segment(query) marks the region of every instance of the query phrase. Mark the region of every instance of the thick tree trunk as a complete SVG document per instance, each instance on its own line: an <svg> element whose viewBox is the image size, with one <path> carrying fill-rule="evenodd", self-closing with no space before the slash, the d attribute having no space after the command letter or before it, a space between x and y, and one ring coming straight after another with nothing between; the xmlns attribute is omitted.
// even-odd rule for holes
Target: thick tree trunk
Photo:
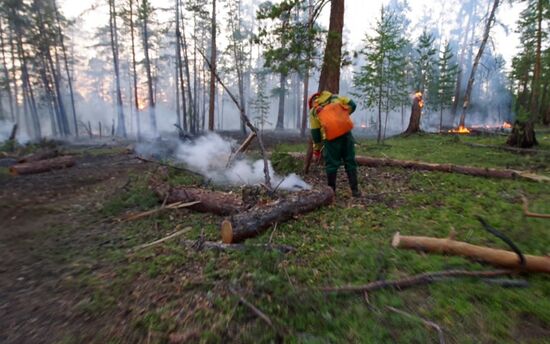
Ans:
<svg viewBox="0 0 550 344"><path fill-rule="evenodd" d="M327 90L335 94L339 93L341 55L342 41L342 34L344 23L344 11L345 7L344 0L331 0L331 7L329 29L326 48L325 50L319 83L319 91Z"/></svg>
<svg viewBox="0 0 550 344"><path fill-rule="evenodd" d="M465 119L467 110L470 104L470 99L476 72L481 58L483 54L486 45L489 37L490 30L495 20L495 16L500 0L494 0L492 9L487 20L482 41L479 49L474 61L468 82L464 97L462 112L460 119L459 126L461 127L465 127Z"/></svg>
<svg viewBox="0 0 550 344"><path fill-rule="evenodd" d="M45 172L53 170L71 167L75 165L75 159L71 156L62 156L56 158L36 161L32 162L17 164L10 167L9 170L11 175L16 175L33 174Z"/></svg>
<svg viewBox="0 0 550 344"><path fill-rule="evenodd" d="M523 123L516 121L513 126L512 131L510 135L507 140L507 143L509 146L523 148L530 148L538 144L534 128L534 122L528 120L527 122Z"/></svg>
<svg viewBox="0 0 550 344"><path fill-rule="evenodd" d="M260 234L274 224L287 221L297 215L310 212L322 206L328 205L332 203L335 195L330 187L324 187L318 190L297 192L289 195L287 199L279 200L272 204L256 206L244 212L238 213L231 218L223 221L221 227L221 235L223 243L237 243Z"/></svg>
<svg viewBox="0 0 550 344"><path fill-rule="evenodd" d="M419 102L421 101L416 97L415 96L411 110L411 114L409 124L404 134L412 134L420 132L420 123L422 108Z"/></svg>
<svg viewBox="0 0 550 344"><path fill-rule="evenodd" d="M418 236L401 236L398 231L394 236L392 242L392 246L396 248L411 249L437 253L455 255L474 259L484 261L491 264L512 269L521 269L520 261L518 256L515 252L474 245L445 238L446 239ZM528 255L524 255L525 259L524 271L550 273L550 257L544 257Z"/></svg>

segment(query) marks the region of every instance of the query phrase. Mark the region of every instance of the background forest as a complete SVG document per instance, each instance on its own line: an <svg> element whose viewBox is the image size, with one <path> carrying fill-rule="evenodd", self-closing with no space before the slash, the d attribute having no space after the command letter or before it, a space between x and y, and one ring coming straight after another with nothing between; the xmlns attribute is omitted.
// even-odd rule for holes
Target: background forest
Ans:
<svg viewBox="0 0 550 344"><path fill-rule="evenodd" d="M304 133L306 126L304 105L307 95L317 90L327 33L328 0L286 0L277 2L229 0L187 1L115 0L91 1L86 9L72 19L64 15L64 10L71 7L70 1L4 0L0 5L0 138L7 139L13 123L19 123L19 138L111 136L135 138L154 137L163 132L176 132L174 125L192 134L207 130L244 130L234 99L260 129L295 129ZM550 6L547 1L535 0L504 2L481 0L433 2L433 8L440 6L445 17L429 12L420 12L406 1L390 0L378 8L367 8L358 2L346 4L346 12L365 11L376 14L376 20L363 24L362 42L350 42L350 27L344 31L340 93L352 95L361 106L353 116L357 133L389 135L403 131L407 126L412 98L417 91L424 93L424 107L421 128L427 131L439 131L457 126L460 121L467 86L480 44L486 41L486 46L479 59L468 103L467 126L500 126L517 118L523 121L550 124L550 46L546 38L550 19ZM521 36L512 61L505 60L498 48L511 50L506 41L495 42L494 31L515 32ZM503 12L519 10L521 14L515 23L502 23ZM493 21L488 20L492 8L496 3ZM487 25L493 30L486 39L484 35ZM216 80L217 75L227 88L222 87Z"/></svg>

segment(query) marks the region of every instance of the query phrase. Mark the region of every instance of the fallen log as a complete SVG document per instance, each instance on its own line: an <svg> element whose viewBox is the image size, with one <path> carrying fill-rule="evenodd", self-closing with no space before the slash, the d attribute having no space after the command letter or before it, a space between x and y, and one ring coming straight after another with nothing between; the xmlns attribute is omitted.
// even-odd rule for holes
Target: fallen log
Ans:
<svg viewBox="0 0 550 344"><path fill-rule="evenodd" d="M387 166L394 167L398 167L416 170L434 171L452 173L456 173L477 176L507 179L522 179L540 182L550 182L550 177L535 174L528 172L506 169L500 169L466 166L447 164L440 164L406 160L400 160L385 158L380 158L364 156L356 156L357 164L364 166L377 167ZM288 153L293 157L301 159L305 159L304 153Z"/></svg>
<svg viewBox="0 0 550 344"><path fill-rule="evenodd" d="M154 173L149 182L150 187L161 200L165 200L169 204L179 202L187 203L200 202L189 206L189 209L200 212L205 212L225 216L237 213L244 209L242 199L237 195L230 193L226 193L207 190L195 187L179 186L171 186L165 180L168 174L167 168L161 167Z"/></svg>
<svg viewBox="0 0 550 344"><path fill-rule="evenodd" d="M529 211L528 206L528 201L526 197L522 195L521 197L523 202L523 208L524 216L529 217L539 218L550 219L550 214L534 213Z"/></svg>
<svg viewBox="0 0 550 344"><path fill-rule="evenodd" d="M292 246L280 244L255 244L251 245L239 244L227 244L222 242L189 240L184 240L180 242L187 247L195 247L199 250L204 249L219 251L241 251L251 247L256 248L262 249L268 251L278 251L284 254L294 252L296 249Z"/></svg>
<svg viewBox="0 0 550 344"><path fill-rule="evenodd" d="M512 269L534 272L550 273L550 257L545 257L529 255L524 255L525 260L525 264L522 266L516 253L509 251L474 245L449 239L436 238L419 236L401 236L398 231L393 237L392 244L393 248L414 249L429 252L456 255L474 259L484 261L493 265L500 266Z"/></svg>
<svg viewBox="0 0 550 344"><path fill-rule="evenodd" d="M54 158L25 163L22 163L11 166L9 169L11 175L19 175L40 173L49 171L57 169L61 169L71 167L75 165L75 159L71 156L62 156Z"/></svg>
<svg viewBox="0 0 550 344"><path fill-rule="evenodd" d="M479 144L475 143L463 142L465 145L476 148L487 148L507 151L520 154L543 154L550 155L550 151L546 150L527 148L522 148L497 145L491 145Z"/></svg>
<svg viewBox="0 0 550 344"><path fill-rule="evenodd" d="M60 155L58 150L56 149L49 149L47 150L43 150L24 156L19 159L18 158L18 163L27 163L54 158Z"/></svg>
<svg viewBox="0 0 550 344"><path fill-rule="evenodd" d="M298 192L288 195L286 199L281 199L272 204L264 205L259 205L235 215L230 219L224 220L221 225L221 235L223 243L237 243L260 234L275 223L280 223L286 221L299 214L307 213L325 205L331 204L334 198L334 194L331 188L325 187L315 190Z"/></svg>

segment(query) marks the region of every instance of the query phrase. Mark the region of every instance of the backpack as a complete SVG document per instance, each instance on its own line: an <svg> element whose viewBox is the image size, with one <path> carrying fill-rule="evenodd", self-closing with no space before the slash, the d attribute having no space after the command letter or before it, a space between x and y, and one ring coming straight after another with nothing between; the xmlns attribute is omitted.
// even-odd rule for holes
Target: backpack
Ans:
<svg viewBox="0 0 550 344"><path fill-rule="evenodd" d="M353 123L350 117L349 110L342 104L338 102L326 104L317 115L325 134L326 139L329 141L333 140L350 132L353 128Z"/></svg>

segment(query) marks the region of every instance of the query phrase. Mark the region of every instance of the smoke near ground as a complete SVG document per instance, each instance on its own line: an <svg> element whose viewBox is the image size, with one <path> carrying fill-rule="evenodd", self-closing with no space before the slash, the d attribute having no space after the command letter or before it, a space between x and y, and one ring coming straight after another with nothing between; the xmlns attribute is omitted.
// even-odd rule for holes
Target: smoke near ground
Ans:
<svg viewBox="0 0 550 344"><path fill-rule="evenodd" d="M265 182L264 167L263 160L252 160L248 158L239 158L227 166L237 143L226 139L214 133L209 133L190 142L185 143L174 140L166 142L157 141L139 144L136 148L136 152L141 155L165 155L166 151L161 153L162 147L172 152L172 157L184 164L190 169L199 173L216 184L240 186L245 185L257 185ZM284 177L277 175L274 171L270 161L268 162L272 186L281 189L291 191L307 190L312 187L294 173L288 175Z"/></svg>

